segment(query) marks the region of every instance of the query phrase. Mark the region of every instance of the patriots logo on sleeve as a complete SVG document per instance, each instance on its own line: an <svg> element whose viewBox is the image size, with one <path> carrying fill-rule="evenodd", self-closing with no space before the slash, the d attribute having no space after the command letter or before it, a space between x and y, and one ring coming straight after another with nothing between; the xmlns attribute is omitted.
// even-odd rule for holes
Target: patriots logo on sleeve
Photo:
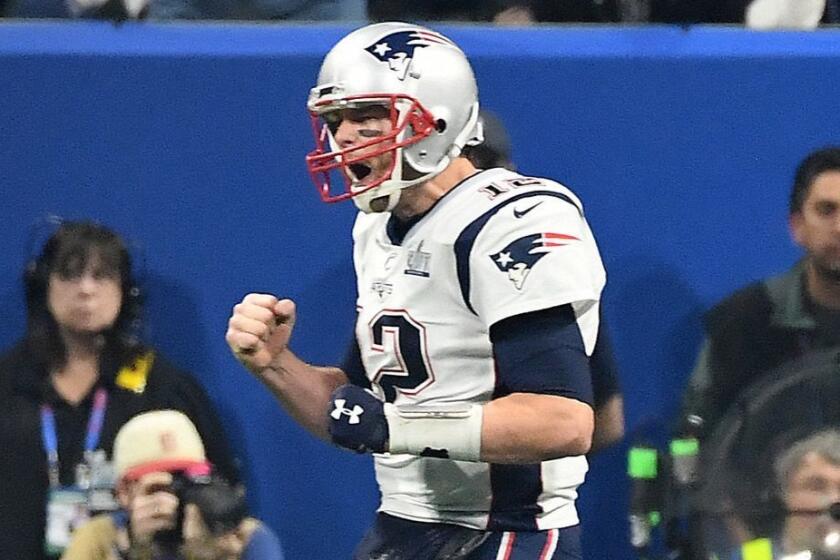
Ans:
<svg viewBox="0 0 840 560"><path fill-rule="evenodd" d="M408 74L416 49L436 44L455 46L451 41L439 34L424 30L417 30L413 31L404 31L392 33L383 37L364 49L380 61L388 64L390 70L396 72L400 80L404 80Z"/></svg>
<svg viewBox="0 0 840 560"><path fill-rule="evenodd" d="M549 252L558 247L566 245L571 241L579 241L577 237L565 234L550 232L546 232L524 236L517 239L498 252L489 256L500 271L508 273L508 279L513 283L517 290L521 290L528 275L535 264Z"/></svg>

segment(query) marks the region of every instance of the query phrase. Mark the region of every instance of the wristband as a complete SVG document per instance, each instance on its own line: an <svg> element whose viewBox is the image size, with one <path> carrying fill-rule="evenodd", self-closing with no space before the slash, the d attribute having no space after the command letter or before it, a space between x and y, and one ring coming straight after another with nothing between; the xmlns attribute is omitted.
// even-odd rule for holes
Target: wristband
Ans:
<svg viewBox="0 0 840 560"><path fill-rule="evenodd" d="M389 431L389 452L393 454L403 453L428 457L435 457L477 462L480 460L483 407L475 404L443 405L435 406L397 406L386 402L384 409Z"/></svg>

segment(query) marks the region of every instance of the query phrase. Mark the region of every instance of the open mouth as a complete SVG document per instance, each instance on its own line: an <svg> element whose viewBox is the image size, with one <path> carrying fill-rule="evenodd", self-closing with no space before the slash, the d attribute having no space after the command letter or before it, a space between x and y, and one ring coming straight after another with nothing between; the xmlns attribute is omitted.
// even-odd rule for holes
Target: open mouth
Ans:
<svg viewBox="0 0 840 560"><path fill-rule="evenodd" d="M371 174L372 170L370 166L363 164L358 163L349 165L350 170L358 181L362 181Z"/></svg>

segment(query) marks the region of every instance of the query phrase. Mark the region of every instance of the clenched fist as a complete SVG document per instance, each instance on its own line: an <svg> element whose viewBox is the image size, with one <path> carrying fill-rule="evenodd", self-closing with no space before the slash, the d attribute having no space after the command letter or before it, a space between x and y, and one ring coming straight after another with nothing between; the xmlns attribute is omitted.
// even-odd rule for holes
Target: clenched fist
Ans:
<svg viewBox="0 0 840 560"><path fill-rule="evenodd" d="M281 354L286 350L295 323L295 303L288 299L279 300L275 295L251 293L233 308L233 313L229 321L226 340L237 359L247 368L254 373L258 373L267 368L273 366Z"/></svg>

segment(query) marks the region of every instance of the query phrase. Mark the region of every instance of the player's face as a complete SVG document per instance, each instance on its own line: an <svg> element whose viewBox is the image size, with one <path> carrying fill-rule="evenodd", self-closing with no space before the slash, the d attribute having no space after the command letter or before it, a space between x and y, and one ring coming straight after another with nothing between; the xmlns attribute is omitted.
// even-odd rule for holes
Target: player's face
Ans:
<svg viewBox="0 0 840 560"><path fill-rule="evenodd" d="M113 271L105 270L98 258L90 258L82 271L53 271L49 277L47 298L48 308L62 331L73 334L93 334L100 333L113 325L119 313L122 301L122 291L119 276Z"/></svg>
<svg viewBox="0 0 840 560"><path fill-rule="evenodd" d="M346 149L365 144L390 133L394 128L391 119L391 112L387 107L380 105L370 105L357 108L349 108L338 111L333 115L333 132L335 140L341 149ZM382 152L382 143L366 148L361 148L352 152L352 158L363 158L359 161L349 166L358 185L363 186L370 184L390 171L393 167L394 153L390 151L376 155L375 152ZM366 153L372 153L371 157L364 159Z"/></svg>
<svg viewBox="0 0 840 560"><path fill-rule="evenodd" d="M785 504L790 511L810 512L814 513L789 514L785 524L785 540L790 552L809 550L826 546L831 534L839 534L840 524L827 513L815 513L826 509L832 504L840 501L840 465L829 462L819 454L812 452L805 456L800 464L791 476L785 494Z"/></svg>
<svg viewBox="0 0 840 560"><path fill-rule="evenodd" d="M800 212L793 214L790 219L791 231L796 242L805 249L816 272L824 277L836 281L840 281L840 171L826 171L817 176L808 192Z"/></svg>

